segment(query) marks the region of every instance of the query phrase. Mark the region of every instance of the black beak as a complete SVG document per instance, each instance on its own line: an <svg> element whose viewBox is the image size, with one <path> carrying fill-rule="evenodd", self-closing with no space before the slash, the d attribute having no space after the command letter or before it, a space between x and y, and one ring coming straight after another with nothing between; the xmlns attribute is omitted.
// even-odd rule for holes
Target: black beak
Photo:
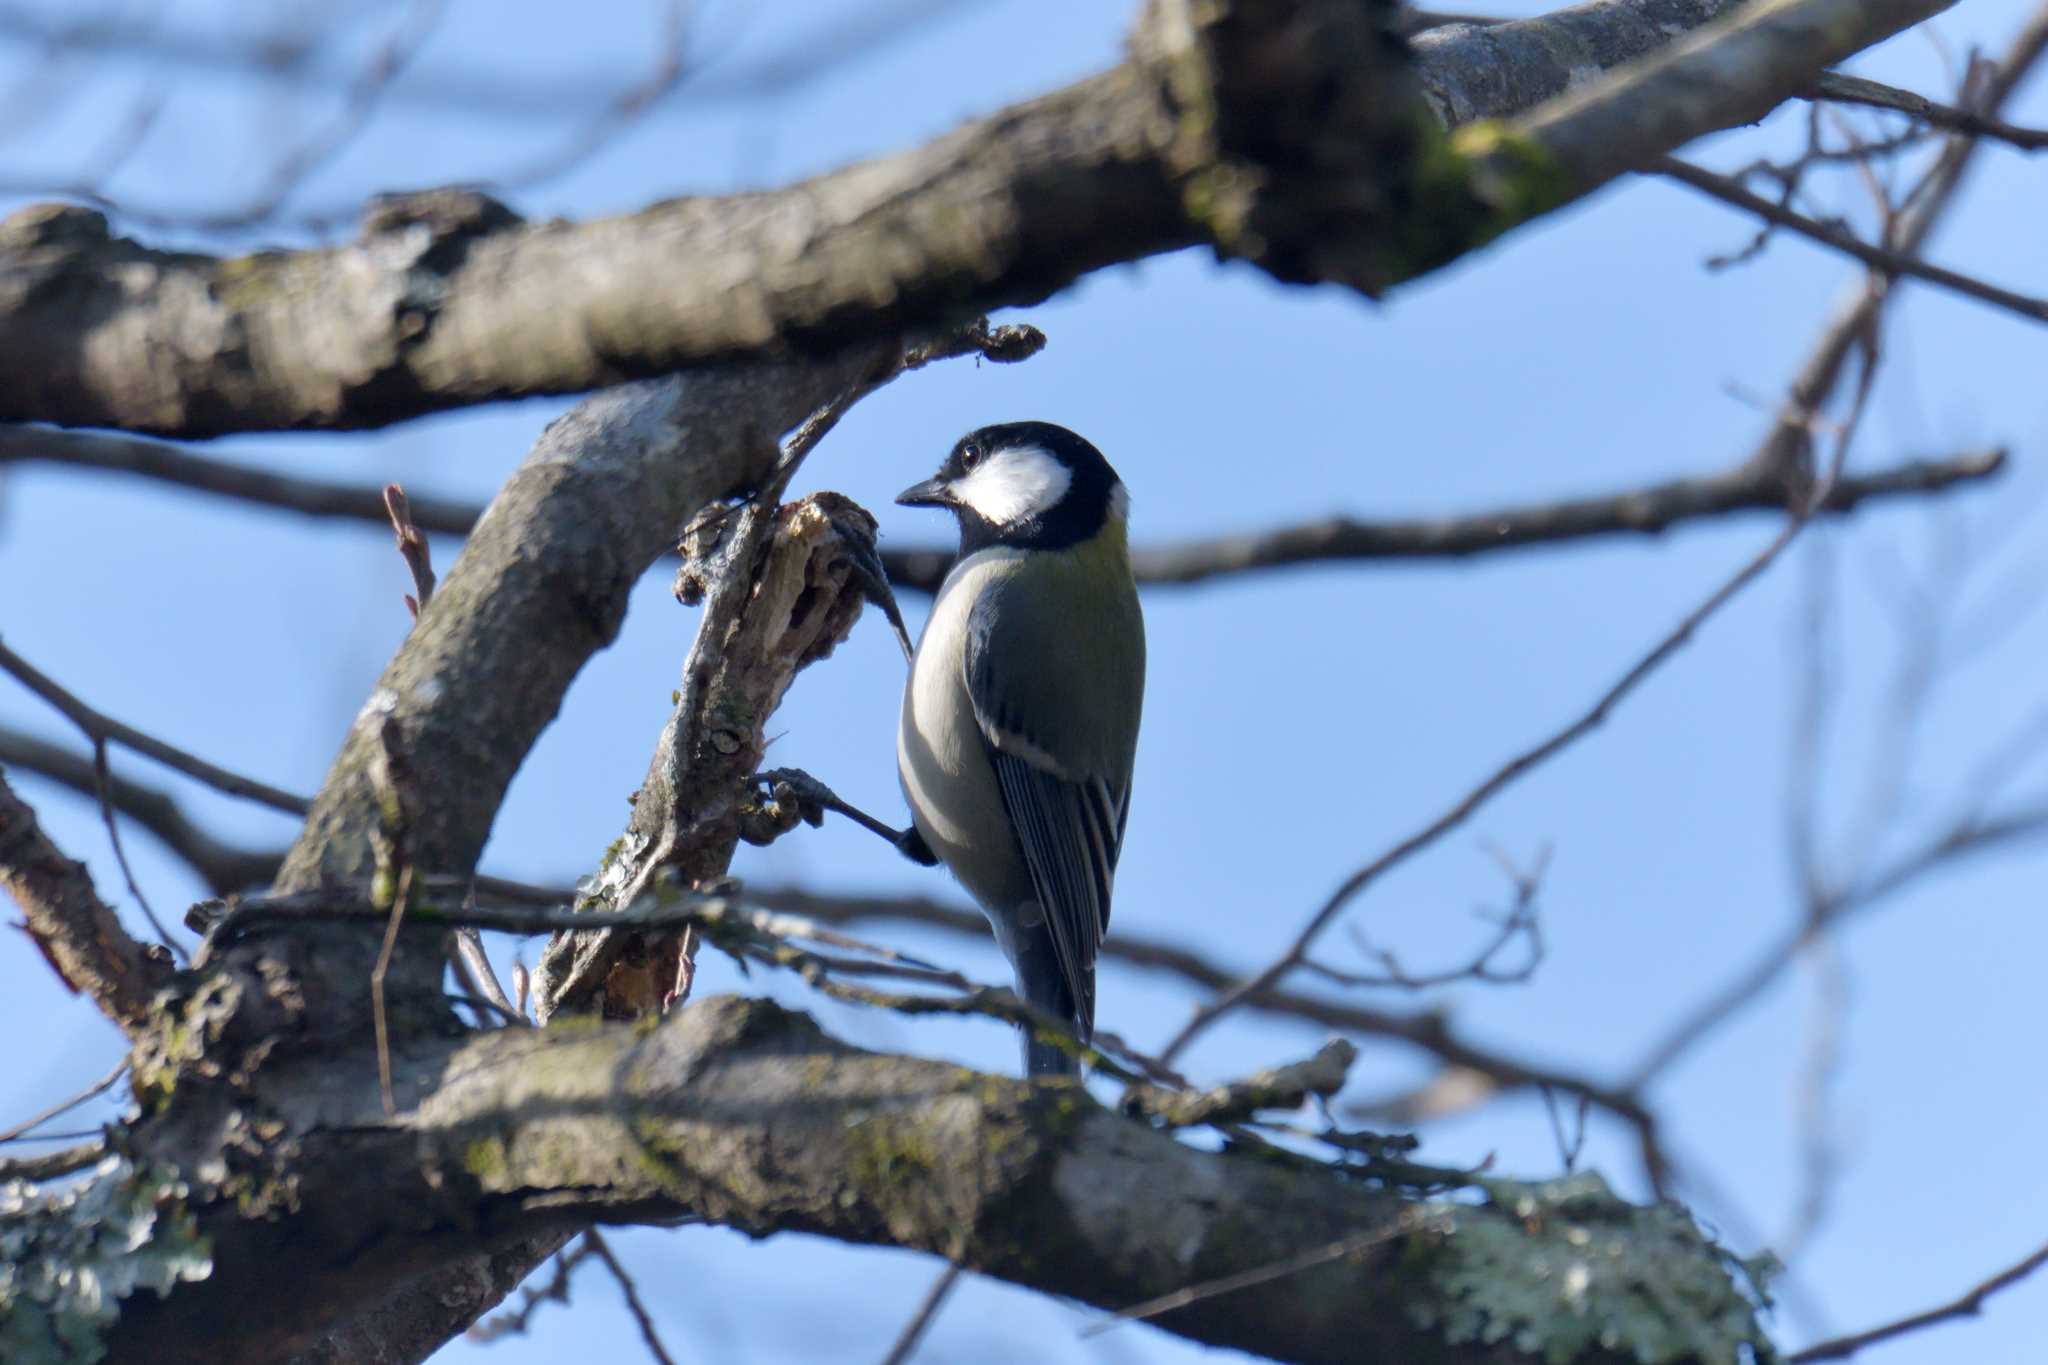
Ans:
<svg viewBox="0 0 2048 1365"><path fill-rule="evenodd" d="M895 500L901 506L949 507L955 505L955 500L947 481L936 476L911 486L898 495Z"/></svg>

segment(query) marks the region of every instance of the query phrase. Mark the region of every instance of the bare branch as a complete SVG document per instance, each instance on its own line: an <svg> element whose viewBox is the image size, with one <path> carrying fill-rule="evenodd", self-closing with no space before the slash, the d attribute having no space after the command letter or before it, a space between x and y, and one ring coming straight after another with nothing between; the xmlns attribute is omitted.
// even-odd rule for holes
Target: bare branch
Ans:
<svg viewBox="0 0 2048 1365"><path fill-rule="evenodd" d="M528 1286L521 1289L522 1302L518 1308L497 1315L470 1328L466 1335L470 1341L481 1344L494 1341L506 1335L525 1335L534 1316L545 1303L554 1302L567 1305L573 1274L580 1264L595 1253L586 1233L573 1249L565 1250L554 1257L553 1271L546 1282L538 1287Z"/></svg>
<svg viewBox="0 0 2048 1365"><path fill-rule="evenodd" d="M1899 112L1935 128L1972 137L1992 138L2029 152L2048 148L2048 130L2025 129L1990 115L1928 99L1916 93L1838 72L1824 72L1816 84L1812 98Z"/></svg>
<svg viewBox="0 0 2048 1365"><path fill-rule="evenodd" d="M1626 1086L1633 1090L1646 1085L1776 983L1780 976L1797 960L1816 932L1833 927L1850 915L1872 910L1933 872L1951 870L1976 855L2048 837L2048 807L2037 806L1992 817L1969 815L1866 879L1838 890L1822 908L1818 924L1810 915L1756 956L1753 962L1685 1014L1631 1071Z"/></svg>
<svg viewBox="0 0 2048 1365"><path fill-rule="evenodd" d="M162 945L181 961L187 956L184 948L172 938L139 885L129 862L121 839L116 808L111 799L112 775L108 758L106 741L102 739L94 742L93 761L96 801L113 853L126 885Z"/></svg>
<svg viewBox="0 0 2048 1365"><path fill-rule="evenodd" d="M287 813L304 815L311 804L303 798L219 767L93 709L0 642L0 670L4 670L58 710L97 745L108 742L118 743L230 795L245 798Z"/></svg>
<svg viewBox="0 0 2048 1365"><path fill-rule="evenodd" d="M1600 725L1621 702L1685 644L1705 622L1773 563L1806 523L1806 517L1795 513L1778 535L1681 620L1582 713L1532 747L1516 755L1433 820L1345 878L1335 892L1311 915L1286 951L1259 972L1245 978L1198 1009L1160 1054L1170 1064L1193 1040L1253 994L1269 989L1302 963L1316 938L1366 887L1461 824L1491 798Z"/></svg>
<svg viewBox="0 0 2048 1365"><path fill-rule="evenodd" d="M627 1306L651 1355L658 1365L674 1365L674 1361L664 1346L651 1316L640 1298L635 1282L594 1227L583 1234L584 1242L608 1270L620 1287Z"/></svg>
<svg viewBox="0 0 2048 1365"><path fill-rule="evenodd" d="M1360 1253L1425 1229L1428 1219L1405 1212L1386 1226L1353 1235L1275 1263L1185 1287L1118 1311L1109 1321L1090 1326L1082 1335L1090 1337L1126 1322L1147 1320L1219 1296L1233 1294ZM1443 1214L1444 1226L1449 1227L1449 1214Z"/></svg>
<svg viewBox="0 0 2048 1365"><path fill-rule="evenodd" d="M87 995L126 1033L134 1034L148 1023L150 999L169 977L171 965L167 954L147 948L129 936L115 912L98 898L84 865L67 859L40 828L32 810L17 798L0 774L0 886L11 895L25 917L27 933L68 990Z"/></svg>
<svg viewBox="0 0 2048 1365"><path fill-rule="evenodd" d="M360 66L296 44L283 49L259 36L230 42L212 28L163 22L121 24L96 16L60 18L22 5L0 6L0 38L40 45L55 53L91 54L211 74L226 73L304 92L344 95L362 79ZM627 71L605 68L490 70L468 62L416 65L381 96L385 103L489 117L498 124L601 115L634 86ZM913 0L865 6L850 17L820 23L797 39L751 60L695 67L674 97L690 103L737 102L793 92L857 59L921 32L955 8Z"/></svg>
<svg viewBox="0 0 2048 1365"><path fill-rule="evenodd" d="M1274 987L1248 995L1244 1006L1278 1018L1293 1018L1355 1035L1391 1039L1417 1049L1447 1065L1486 1077L1490 1093L1511 1090L1554 1090L1589 1103L1634 1129L1647 1152L1656 1149L1654 1118L1634 1096L1592 1081L1479 1047L1458 1036L1440 1012L1432 1010L1403 1014ZM842 923L887 920L940 928L985 940L987 923L980 913L920 898L829 896L789 887L749 887L742 892L747 902L795 912L815 921ZM1228 969L1183 946L1122 933L1106 938L1102 946L1103 958L1170 974L1213 993L1226 990L1242 979L1242 972ZM1666 1163L1660 1156L1649 1164L1661 1169Z"/></svg>
<svg viewBox="0 0 2048 1365"><path fill-rule="evenodd" d="M1813 1362L1843 1359L1853 1356L1864 1348L1944 1322L1978 1315L1989 1298L2029 1277L2048 1263L2048 1245L2043 1245L2023 1259L1981 1282L1956 1299L1945 1304L1872 1329L1822 1342L1787 1356L1789 1365L1809 1365Z"/></svg>
<svg viewBox="0 0 2048 1365"><path fill-rule="evenodd" d="M882 1361L880 1365L903 1365L911 1358L962 1275L961 1267L954 1262L934 1278Z"/></svg>
<svg viewBox="0 0 2048 1365"><path fill-rule="evenodd" d="M1659 483L1616 493L1433 519L1365 521L1340 517L1259 532L1134 548L1132 565L1141 584L1183 585L1231 574L1338 561L1372 561L1460 557L1607 535L1656 535L1693 521L1752 511L1784 511L1787 489L1781 473L1751 462L1720 473ZM388 514L377 490L273 473L193 454L162 442L94 433L0 426L0 462L34 462L142 476L201 491L314 516L388 524ZM1993 478L2005 469L2008 452L1995 448L1898 464L1841 479L1822 511L1844 515L1871 501L1931 494ZM954 560L950 549L884 548L879 552L890 582L899 590L934 592ZM407 505L414 525L424 531L466 536L482 513L481 506L446 499L412 498Z"/></svg>
<svg viewBox="0 0 2048 1365"><path fill-rule="evenodd" d="M1753 193L1734 180L1672 157L1661 157L1651 164L1657 172L1764 220L1850 255L1885 275L1912 277L2005 309L2034 322L2048 322L2048 299L2023 295L1884 246L1869 244L1843 227L1809 218Z"/></svg>
<svg viewBox="0 0 2048 1365"><path fill-rule="evenodd" d="M129 1071L129 1061L125 1058L93 1084L70 1098L0 1132L0 1143L22 1138L47 1121L61 1115L103 1093L119 1081Z"/></svg>
<svg viewBox="0 0 2048 1365"><path fill-rule="evenodd" d="M1358 1050L1344 1040L1333 1040L1308 1059L1259 1072L1235 1082L1202 1091L1167 1090L1148 1085L1129 1087L1120 1101L1121 1110L1176 1128L1243 1122L1262 1110L1295 1110L1313 1098L1327 1099L1341 1090Z"/></svg>

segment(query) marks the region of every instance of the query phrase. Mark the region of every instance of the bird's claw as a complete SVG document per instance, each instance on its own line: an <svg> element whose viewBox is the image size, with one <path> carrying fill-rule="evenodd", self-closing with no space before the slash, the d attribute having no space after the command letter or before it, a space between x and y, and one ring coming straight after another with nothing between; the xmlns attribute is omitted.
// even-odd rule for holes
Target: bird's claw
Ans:
<svg viewBox="0 0 2048 1365"><path fill-rule="evenodd" d="M821 826L831 793L809 775L794 769L779 769L755 773L749 784L759 784L760 792L745 801L740 812L740 835L748 843L765 847L803 822L815 828Z"/></svg>
<svg viewBox="0 0 2048 1365"><path fill-rule="evenodd" d="M770 802L777 806L794 809L797 817L813 827L821 827L825 811L838 808L841 803L831 789L801 769L779 768L757 773L755 779L763 784Z"/></svg>

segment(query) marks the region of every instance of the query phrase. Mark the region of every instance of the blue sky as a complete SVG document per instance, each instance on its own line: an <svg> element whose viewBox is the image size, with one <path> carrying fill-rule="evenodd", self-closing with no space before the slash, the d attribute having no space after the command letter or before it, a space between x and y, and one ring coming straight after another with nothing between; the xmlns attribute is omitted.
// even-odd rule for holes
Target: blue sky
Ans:
<svg viewBox="0 0 2048 1365"><path fill-rule="evenodd" d="M907 378L858 407L803 473L872 507L889 542L930 544L946 527L888 502L973 425L1032 416L1065 423L1097 442L1133 489L1135 538L1154 541L1321 517L1465 512L1721 469L1747 452L1852 269L1789 239L1733 271L1701 265L1747 240L1748 224L1680 187L1622 183L1374 306L1336 289L1288 289L1195 251L1107 270L1026 313L1051 343L1025 366L945 365ZM1603 727L1361 900L1350 921L1418 967L1459 960L1509 891L1486 848L1550 861L1541 904L1549 953L1532 983L1432 995L1475 1040L1604 1080L1619 1076L1671 1022L1792 921L1785 813L1805 602L1818 581L1834 601L1823 828L1838 858L1899 734L1887 708L1919 599L1938 617L2010 623L1988 646L1955 651L1921 723L1894 853L1948 809L1959 783L2042 703L2038 583L2048 417L2042 332L1984 307L1909 285L1892 309L1887 362L1853 458L1861 467L2006 443L2016 465L1995 487L1827 526L1727 610ZM1750 516L1664 535L1447 563L1321 567L1148 595L1148 709L1113 932L1179 937L1247 969L1273 954L1336 882L1581 708L1777 529ZM91 476L26 469L0 482L0 634L96 706L232 767L309 792L407 624L389 536ZM1944 1299L2048 1238L2039 1159L2048 1119L2039 1073L2042 856L2030 849L1947 873L1853 922L1839 942L1847 997L1830 1108L1842 1169L1828 1220L1796 1263L1786 1341L1862 1326ZM528 215L598 216L674 194L766 185L897 147L1115 60L1128 5L950 4L902 38L770 98L679 98L574 174L511 198ZM920 1257L697 1230L617 1236L679 1356L768 1360L880 1358L934 1268ZM163 115L111 187L117 198L174 209L237 203L335 101L140 63L55 65L39 49L0 44L0 79L45 78L48 119L0 148L8 184L69 175L156 83L170 83ZM589 666L512 789L484 861L502 875L557 881L587 869L621 827L695 623L656 574L640 589L620 642ZM1822 973L1801 968L1654 1090L1701 1215L1744 1251L1780 1235L1801 1192L1797 1080ZM653 61L660 7L455 1L407 80L423 91L449 73L514 91L630 79ZM534 401L435 418L383 433L235 438L212 453L313 476L486 498L562 402ZM490 178L548 153L563 125L399 97L304 190L303 207L351 204L373 190ZM877 620L792 690L774 750L878 813L898 809L892 754L901 657ZM976 1281L939 1320L925 1359L1175 1361L1197 1353L1145 1327L1080 1339L1090 1313ZM60 1098L119 1058L119 1038L16 943L0 1025L28 1045L0 1073L0 1120ZM2037 293L2048 187L2039 163L1993 147L1931 254ZM860 833L832 825L742 856L744 876L858 890L959 893ZM770 990L851 1039L1009 1069L1015 1046L998 1026L879 1019L710 962L700 990ZM698 7L706 80L816 45L854 6L788 2L762 14L731 2ZM1984 1317L1870 1353L1886 1365L2037 1361L2048 1281L1999 1297ZM1489 1105L1423 1132L1430 1159L1544 1177L1559 1157L1540 1104ZM638 1347L611 1286L587 1274L574 1313L543 1311L532 1335L441 1356L506 1364ZM1909 34L1851 68L1933 93L1969 44L1999 45L2023 19L2021 3L1969 0L1941 20L1944 48ZM1143 1046L1163 1043L1193 1002L1169 981L1107 968L1101 1021ZM1186 1062L1210 1079L1312 1051L1316 1030L1244 1019L1211 1033ZM107 896L132 911L91 803L10 774ZM116 753L122 773L171 788L211 829L259 845L287 840L289 824ZM138 830L126 846L159 912L173 918L199 885ZM1369 1041L1346 1094L1381 1095L1430 1074L1416 1055ZM1798 145L1802 111L1694 151L1724 167ZM1595 1121L1585 1159L1640 1195L1627 1133ZM904 934L905 945L1000 979L992 944ZM246 36L243 7L167 4L169 27ZM0 683L0 723L71 740L59 718ZM364 51L401 11L376 3L350 32ZM1977 565L1960 594L1929 587L1956 556ZM2011 116L2048 125L2048 81ZM2038 794L2048 771L2034 764L2010 790Z"/></svg>

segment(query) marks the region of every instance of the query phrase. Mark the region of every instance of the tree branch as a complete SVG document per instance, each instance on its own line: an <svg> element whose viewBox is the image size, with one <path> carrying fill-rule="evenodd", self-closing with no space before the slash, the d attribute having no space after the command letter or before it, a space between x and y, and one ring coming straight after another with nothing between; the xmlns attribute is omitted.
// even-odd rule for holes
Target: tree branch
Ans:
<svg viewBox="0 0 2048 1365"><path fill-rule="evenodd" d="M69 990L89 996L122 1031L134 1036L148 1022L151 997L167 981L172 967L167 954L151 951L128 935L115 912L98 897L84 865L66 858L41 829L32 810L17 797L0 774L0 886L11 895L24 916L28 935Z"/></svg>
<svg viewBox="0 0 2048 1365"><path fill-rule="evenodd" d="M1675 158L1658 157L1649 169L1768 222L1850 255L1883 275L1911 277L2007 310L2034 322L2048 322L2048 299L2025 295L1919 259L1906 252L1866 242L1845 228L1808 217L1748 190L1735 180Z"/></svg>
<svg viewBox="0 0 2048 1365"><path fill-rule="evenodd" d="M215 895L225 895L265 884L274 876L285 850L253 850L225 843L194 823L170 794L113 774L108 782L107 799L114 809L129 816L191 867ZM85 796L97 798L97 780L92 759L21 732L0 727L0 766L22 769L43 776Z"/></svg>
<svg viewBox="0 0 2048 1365"><path fill-rule="evenodd" d="M2048 148L2048 131L2016 126L1998 117L1928 99L1916 93L1839 72L1825 72L1818 81L1811 97L1830 102L1852 104L1902 113L1935 128L1972 137L1992 138L2029 152Z"/></svg>
<svg viewBox="0 0 2048 1365"><path fill-rule="evenodd" d="M748 788L767 745L766 726L800 669L832 653L862 614L863 594L852 569L860 538L871 553L874 522L860 507L828 492L780 508L753 503L722 518L717 548L682 571L696 591L706 594L705 608L669 721L662 730L625 833L606 859L585 905L594 912L633 905L657 875L670 875L684 888L704 887L725 875L746 821ZM607 1018L638 1018L687 995L692 953L671 937L650 941L642 934L602 930L557 933L534 971L534 1015L544 1025L558 1010L582 1008L601 991Z"/></svg>
<svg viewBox="0 0 2048 1365"><path fill-rule="evenodd" d="M1810 87L1822 68L1944 8L1944 0L1768 0L1743 6L1626 73L1562 95L1511 126L1479 125L1446 140L1427 110L1460 108L1461 73L1487 72L1460 44L1500 51L1494 29L1449 28L1409 62L1390 32L1394 10L1320 0L1189 8L1187 0L1155 0L1139 20L1125 65L970 124L925 146L768 193L672 201L620 219L530 225L482 195L446 190L382 201L350 246L225 259L155 250L111 236L97 212L45 204L0 222L0 416L191 435L315 426L362 427L514 395L571 392L747 355L824 352L908 327L950 323L995 306L1037 301L1098 267L1203 242L1288 280L1341 281L1371 293L1423 273L1696 137L1760 116ZM1661 0L1607 0L1568 21L1578 33L1615 21L1590 64L1617 63L1723 7Z"/></svg>
<svg viewBox="0 0 2048 1365"><path fill-rule="evenodd" d="M614 1024L567 1031L500 1030L463 1039L417 1040L395 1060L406 1110L386 1120L366 1065L256 1083L273 1110L296 1115L298 1213L283 1223L243 1217L226 1204L192 1206L215 1262L209 1280L128 1301L108 1343L113 1358L144 1348L165 1365L273 1360L369 1288L470 1245L576 1221L635 1222L692 1214L760 1236L784 1230L927 1251L989 1275L1117 1311L1219 1277L1266 1269L1371 1228L1413 1228L1355 1256L1265 1281L1259 1294L1204 1298L1155 1319L1180 1336L1291 1360L1424 1359L1509 1365L1530 1340L1592 1365L1763 1342L1721 1259L1678 1213L1628 1209L1595 1185L1501 1187L1502 1206L1432 1203L1322 1167L1194 1150L1149 1126L1102 1111L1079 1088L972 1074L950 1065L854 1051L769 1002L719 997L688 1007L653 1029ZM252 1319L241 1286L290 1242L302 1290ZM1632 1250L1587 1280L1562 1274L1589 1237ZM138 1133L145 1154L162 1134Z"/></svg>
<svg viewBox="0 0 2048 1365"><path fill-rule="evenodd" d="M384 674L368 708L353 727L279 879L281 890L365 880L375 871L371 840L382 804L375 772L385 732L393 733L418 785L412 855L422 871L463 875L473 865L511 778L583 663L617 634L632 585L671 544L688 518L709 502L757 486L773 466L776 436L859 377L896 363L902 345L889 341L824 364L738 367L604 391L549 427L491 505Z"/></svg>
<svg viewBox="0 0 2048 1365"><path fill-rule="evenodd" d="M1141 584L1184 585L1230 574L1319 563L1459 557L1607 535L1655 535L1694 521L1751 511L1784 511L1787 497L1782 476L1768 467L1746 464L1717 474L1668 481L1616 493L1437 518L1368 521L1339 516L1265 531L1135 547L1132 566ZM272 473L189 453L157 440L0 425L0 462L40 463L137 475L192 489L313 516L389 524L381 494L372 489ZM1844 515L1871 501L1928 494L1994 477L2005 469L2006 451L1986 448L1937 459L1911 460L1866 474L1845 476L1822 511ZM891 584L900 591L935 591L954 560L950 549L909 547L880 550ZM425 531L466 536L483 509L453 499L410 498L412 522Z"/></svg>
<svg viewBox="0 0 2048 1365"><path fill-rule="evenodd" d="M2044 1245L2014 1264L1981 1282L1951 1302L1871 1329L1818 1343L1788 1356L1788 1365L1809 1365L1813 1362L1850 1358L1864 1348L1944 1322L1978 1315L1991 1296L2027 1278L2048 1263L2048 1245Z"/></svg>
<svg viewBox="0 0 2048 1365"><path fill-rule="evenodd" d="M1394 1040L1415 1048L1445 1065L1486 1076L1494 1090L1547 1090L1581 1099L1631 1127L1650 1167L1667 1164L1654 1154L1657 1142L1655 1118L1633 1093L1479 1046L1456 1033L1440 1011L1395 1012L1270 985L1246 995L1243 1007L1275 1017L1297 1020L1356 1035ZM870 897L818 894L798 888L747 886L739 893L747 903L788 911L825 924L844 924L883 920L941 928L985 940L988 930L982 914L919 897ZM1165 973L1212 993L1224 992L1245 976L1182 945L1121 933L1103 940L1102 958Z"/></svg>
<svg viewBox="0 0 2048 1365"><path fill-rule="evenodd" d="M1833 392L1855 343L1878 325L1892 292L1882 276L1872 276L1847 292L1792 385L1789 401L1751 460L1794 470L1809 463L1812 417ZM1644 1085L1764 992L1788 965L1817 923L1811 907L1801 907L1798 922L1750 965L1689 1010L1632 1071L1636 1085ZM1902 860L1887 874L1842 894L1852 898L1818 917L1822 924L1839 911L1872 903L1956 855L2032 834L2048 819L2048 812L2020 812L2016 818L1982 822L1968 814L1934 843ZM1901 251L1918 251L1948 211L1981 144L1972 137L1951 138L1914 200L1887 235ZM2048 52L2048 6L2037 9L1993 71L1979 99L1979 107L1995 115Z"/></svg>
<svg viewBox="0 0 2048 1365"><path fill-rule="evenodd" d="M1669 481L1619 493L1432 519L1363 521L1340 517L1267 531L1134 548L1133 567L1141 583L1182 586L1237 573L1321 563L1462 557L1610 535L1658 535L1679 525L1749 511L1786 511L1787 489L1782 474L1747 462L1715 475ZM2006 451L1988 448L1937 460L1915 460L1845 479L1830 494L1822 511L1843 515L1873 500L1932 493L1996 476L2005 466ZM953 561L949 550L883 550L892 583L900 589L934 591Z"/></svg>
<svg viewBox="0 0 2048 1365"><path fill-rule="evenodd" d="M7 672L61 713L96 743L118 743L232 796L241 797L290 814L304 814L310 806L306 799L222 768L93 709L0 642L0 671Z"/></svg>
<svg viewBox="0 0 2048 1365"><path fill-rule="evenodd" d="M400 859L427 884L439 873L465 882L512 775L584 661L616 633L631 588L697 510L728 494L750 494L773 477L777 436L831 400L948 354L1012 355L1028 329L989 329L978 323L925 342L875 342L824 362L730 367L605 391L552 424L494 501L403 643L352 729L275 884L284 893L324 885L369 883ZM305 923L227 947L169 1010L165 1030L150 1039L146 1074L158 1084L183 1075L178 1092L188 1107L209 1105L209 1084L195 1081L178 1040L202 1035L227 1054L283 1034L298 1053L358 1049L373 1023L363 998L378 943L358 925ZM363 1355L374 1340L435 1341L462 1330L559 1243L523 1235L470 1242L454 1264L400 1266L348 1304L359 1312L320 1343L301 1343L315 1358ZM446 1030L448 1009L440 988L442 953L423 951L426 936L405 935L384 984L394 1053L414 1037ZM203 1146L177 1154L173 1164L205 1161ZM316 1252L295 1244L275 1252L289 1261ZM266 983L293 980L290 992Z"/></svg>

